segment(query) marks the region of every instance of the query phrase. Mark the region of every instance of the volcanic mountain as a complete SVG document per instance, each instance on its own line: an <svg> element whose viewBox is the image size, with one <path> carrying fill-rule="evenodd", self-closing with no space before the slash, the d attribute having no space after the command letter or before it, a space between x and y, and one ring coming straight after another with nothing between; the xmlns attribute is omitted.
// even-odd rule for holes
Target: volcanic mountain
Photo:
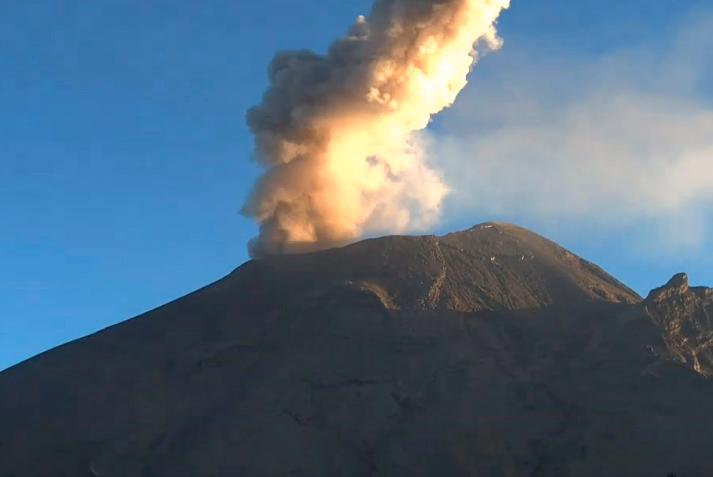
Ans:
<svg viewBox="0 0 713 477"><path fill-rule="evenodd" d="M390 237L368 240L343 248L302 255L271 256L248 262L218 282L141 316L50 351L0 373L0 476L171 476L646 476L713 476L713 340L713 290L689 287L686 275L678 275L644 299L597 267L532 232L511 225L490 223L441 237Z"/></svg>

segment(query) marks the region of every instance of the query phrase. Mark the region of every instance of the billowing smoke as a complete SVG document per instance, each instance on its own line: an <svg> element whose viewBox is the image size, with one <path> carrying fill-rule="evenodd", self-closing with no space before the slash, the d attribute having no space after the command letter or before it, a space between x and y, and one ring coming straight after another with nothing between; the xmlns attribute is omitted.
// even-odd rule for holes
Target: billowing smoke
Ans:
<svg viewBox="0 0 713 477"><path fill-rule="evenodd" d="M415 133L427 127L432 115L451 105L467 82L467 75L477 59L476 47L480 44L494 50L501 45L494 25L501 11L509 6L510 0L376 0L369 17L359 17L346 36L333 44L325 56L306 51L278 53L269 68L270 86L261 104L248 112L247 121L256 139L256 158L266 169L242 211L260 224L260 235L250 243L251 255L307 251L343 244L370 232L400 232L428 227L438 218L442 201L448 190L439 173L429 168L424 149Z"/></svg>

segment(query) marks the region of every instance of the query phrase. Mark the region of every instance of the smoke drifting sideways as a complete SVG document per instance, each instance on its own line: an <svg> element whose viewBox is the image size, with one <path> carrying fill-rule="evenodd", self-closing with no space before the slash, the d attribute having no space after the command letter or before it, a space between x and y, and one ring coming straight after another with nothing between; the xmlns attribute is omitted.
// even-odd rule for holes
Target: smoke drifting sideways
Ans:
<svg viewBox="0 0 713 477"><path fill-rule="evenodd" d="M266 169L252 191L242 211L244 215L254 218L260 225L259 235L248 245L251 256L312 251L342 245L371 232L397 233L427 228L437 220L448 189L440 174L429 167L424 145L416 133L426 128L432 116L452 104L467 82L467 76L478 58L478 46L493 50L502 46L494 25L502 10L509 8L510 0L376 0L368 17L359 17L346 36L333 43L325 56L306 51L278 52L269 68L270 85L261 104L248 111L246 120L255 137L256 159Z"/></svg>

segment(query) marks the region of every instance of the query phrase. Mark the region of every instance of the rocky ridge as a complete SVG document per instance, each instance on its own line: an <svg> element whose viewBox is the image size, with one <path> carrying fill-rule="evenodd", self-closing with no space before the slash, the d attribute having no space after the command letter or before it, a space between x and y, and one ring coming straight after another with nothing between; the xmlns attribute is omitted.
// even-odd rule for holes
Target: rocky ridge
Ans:
<svg viewBox="0 0 713 477"><path fill-rule="evenodd" d="M687 275L682 273L676 275L663 287L653 290L644 302L644 306L648 314L660 328L665 340L668 350L672 357L704 376L709 377L713 376L713 289L702 287L690 287Z"/></svg>

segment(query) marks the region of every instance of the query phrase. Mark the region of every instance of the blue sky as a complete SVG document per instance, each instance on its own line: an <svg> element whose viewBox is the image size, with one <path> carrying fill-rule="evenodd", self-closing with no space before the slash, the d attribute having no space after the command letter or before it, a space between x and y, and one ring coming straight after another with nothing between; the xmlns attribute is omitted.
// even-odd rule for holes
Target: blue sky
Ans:
<svg viewBox="0 0 713 477"><path fill-rule="evenodd" d="M247 259L245 244L257 229L238 212L258 171L250 160L252 142L244 122L244 110L257 103L266 85L266 67L273 54L280 49L310 48L322 51L371 5L367 0L164 1L100 0L90 2L22 1L0 5L0 288L0 368L135 315L218 279ZM494 144L489 128L494 121L500 130L520 130L523 105L538 104L527 112L550 123L551 113L577 117L595 109L603 117L621 110L591 107L608 90L630 101L633 91L645 90L644 105L655 104L660 97L684 106L670 128L676 128L706 115L712 108L711 68L697 51L713 11L701 0L515 0L499 22L505 48L483 59L457 106L437 118L431 129L437 152L447 138L451 157L441 164L446 171L460 167L457 145L482 138L481 144ZM605 203L610 213L581 208L524 207L500 190L496 208L487 188L476 197L461 193L446 204L443 221L433 232L445 232L494 218L527 225L601 265L643 294L681 269L689 272L696 283L713 285L713 255L708 250L711 206L704 181L696 194L661 213L633 206L659 196L635 195L625 212ZM478 172L479 158L470 158L467 167ZM646 116L651 121L661 121L657 109Z"/></svg>

